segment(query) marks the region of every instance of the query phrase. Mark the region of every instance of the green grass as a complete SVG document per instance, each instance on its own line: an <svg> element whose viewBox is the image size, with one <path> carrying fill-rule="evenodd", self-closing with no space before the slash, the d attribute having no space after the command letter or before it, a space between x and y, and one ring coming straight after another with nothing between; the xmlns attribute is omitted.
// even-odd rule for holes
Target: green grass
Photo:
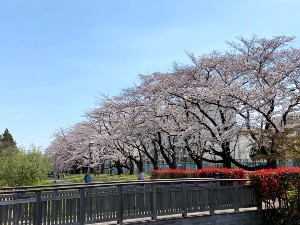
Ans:
<svg viewBox="0 0 300 225"><path fill-rule="evenodd" d="M33 186L48 185L53 185L55 184L53 180L52 178L52 180L48 179L44 179L46 180L41 180L31 185L28 186ZM10 187L8 186L3 182L0 180L0 187Z"/></svg>
<svg viewBox="0 0 300 225"><path fill-rule="evenodd" d="M122 182L123 181L136 180L138 179L138 175L137 174L129 175L130 174L114 175L107 174L93 175L92 173L91 178L92 176L92 182L101 182L118 181ZM85 174L69 174L67 175L61 175L60 177L60 181L72 182L75 183L83 183L83 178ZM52 185L56 184L53 179L54 178L50 178L43 180L36 184L34 185ZM146 180L150 179L151 174L146 174L145 177Z"/></svg>
<svg viewBox="0 0 300 225"><path fill-rule="evenodd" d="M101 182L118 181L122 182L123 181L136 180L138 179L138 175L137 174L131 175L127 174L117 175L104 174L96 175L91 174L92 180L92 182ZM77 183L83 183L83 180L84 174L69 174L64 176L62 175L60 176L60 180L63 181ZM54 181L53 176L52 178L48 178L44 180L39 181L39 182L32 185L33 186L38 185L53 185L57 184ZM146 174L145 177L145 179L149 180L151 175L150 174ZM3 186L5 185L1 184L1 179L0 182L0 187Z"/></svg>
<svg viewBox="0 0 300 225"><path fill-rule="evenodd" d="M136 180L138 179L138 175L137 174L131 175L127 174L117 175L103 174L99 174L101 175L91 175L92 179L92 182L99 182L118 181L123 181ZM70 175L65 175L65 177L61 177L61 179L69 182L80 183L84 182L83 181L84 174L74 174ZM146 175L145 174L145 179L150 179L150 174Z"/></svg>

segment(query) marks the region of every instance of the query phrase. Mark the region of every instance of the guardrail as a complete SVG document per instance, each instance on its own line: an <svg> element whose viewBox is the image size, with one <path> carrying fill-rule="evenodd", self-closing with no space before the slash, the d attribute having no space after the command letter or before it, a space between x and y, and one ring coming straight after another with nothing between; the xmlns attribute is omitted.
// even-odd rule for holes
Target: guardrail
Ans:
<svg viewBox="0 0 300 225"><path fill-rule="evenodd" d="M146 181L114 182L82 184L73 184L63 185L9 188L0 188L0 225L33 225L76 224L80 225L110 221L117 221L120 225L126 219L146 217L150 217L155 220L158 216L172 214L181 214L184 218L188 213L195 212L208 211L213 215L215 210L226 209L233 209L238 212L240 208L254 207L258 205L253 187L249 185L240 185L248 180L238 179L199 179L154 180ZM230 181L233 185L221 186L223 181Z"/></svg>

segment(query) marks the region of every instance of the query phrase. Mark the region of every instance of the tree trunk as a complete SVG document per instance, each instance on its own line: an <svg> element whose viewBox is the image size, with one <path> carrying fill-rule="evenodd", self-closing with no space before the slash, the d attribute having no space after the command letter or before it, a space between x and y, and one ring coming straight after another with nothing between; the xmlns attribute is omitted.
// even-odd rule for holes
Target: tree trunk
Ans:
<svg viewBox="0 0 300 225"><path fill-rule="evenodd" d="M276 169L277 167L277 161L273 159L274 160L270 160L268 159L267 163L267 167L272 169Z"/></svg>
<svg viewBox="0 0 300 225"><path fill-rule="evenodd" d="M194 160L195 164L196 162L197 169L203 169L203 161L201 160Z"/></svg>
<svg viewBox="0 0 300 225"><path fill-rule="evenodd" d="M129 168L130 175L133 175L134 173L134 164L133 160L130 159L129 166L130 170Z"/></svg>
<svg viewBox="0 0 300 225"><path fill-rule="evenodd" d="M138 169L139 173L144 172L144 164L142 160L140 160L137 164Z"/></svg>
<svg viewBox="0 0 300 225"><path fill-rule="evenodd" d="M99 173L104 174L105 164L106 163L102 163L101 166L101 172Z"/></svg>
<svg viewBox="0 0 300 225"><path fill-rule="evenodd" d="M189 140L185 139L185 147L188 152L188 153L190 157L195 163L197 167L197 169L202 169L203 167L203 161L200 157L193 153L193 152L190 147L188 143L188 141ZM203 156L203 155L204 154L200 155Z"/></svg>
<svg viewBox="0 0 300 225"><path fill-rule="evenodd" d="M153 168L154 170L158 170L159 168L158 162L154 162L156 163L153 163Z"/></svg>
<svg viewBox="0 0 300 225"><path fill-rule="evenodd" d="M223 168L231 168L230 151L230 142L226 142L222 143L222 148L223 152L222 156L223 162Z"/></svg>
<svg viewBox="0 0 300 225"><path fill-rule="evenodd" d="M231 162L229 158L225 155L225 157L223 157L223 168L231 168Z"/></svg>
<svg viewBox="0 0 300 225"><path fill-rule="evenodd" d="M175 152L173 150L173 154L171 155L166 151L165 150L163 145L162 144L162 139L161 134L162 133L158 132L158 142L160 151L162 155L165 160L165 161L168 165L170 169L177 169L176 156Z"/></svg>
<svg viewBox="0 0 300 225"><path fill-rule="evenodd" d="M122 166L119 160L117 161L115 162L117 163L115 163L118 174L119 175L123 174L123 171Z"/></svg>

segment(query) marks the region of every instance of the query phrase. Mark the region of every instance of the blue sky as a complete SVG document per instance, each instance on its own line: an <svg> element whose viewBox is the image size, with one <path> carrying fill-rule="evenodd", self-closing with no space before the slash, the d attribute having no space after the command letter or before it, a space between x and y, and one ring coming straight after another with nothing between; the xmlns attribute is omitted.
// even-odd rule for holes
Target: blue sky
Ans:
<svg viewBox="0 0 300 225"><path fill-rule="evenodd" d="M27 147L33 144L45 148L49 145L53 132L60 127L65 128L83 120L84 111L94 107L100 94L117 95L122 89L138 83L138 74L147 74L158 71L163 72L171 70L173 62L188 63L186 51L201 55L216 50L227 50L226 41L233 41L238 36L249 37L253 34L263 37L272 37L278 35L293 35L298 37L293 46L300 47L300 1L296 0L83 0L8 0L0 0L0 134L8 127L19 146Z"/></svg>

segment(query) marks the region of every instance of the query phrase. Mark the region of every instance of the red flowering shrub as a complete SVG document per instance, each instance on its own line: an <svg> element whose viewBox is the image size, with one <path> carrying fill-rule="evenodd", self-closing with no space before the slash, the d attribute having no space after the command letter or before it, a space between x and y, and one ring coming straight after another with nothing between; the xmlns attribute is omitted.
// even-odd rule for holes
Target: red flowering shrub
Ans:
<svg viewBox="0 0 300 225"><path fill-rule="evenodd" d="M166 179L183 178L187 178L191 177L190 175L190 171L188 170L182 170L176 169L178 170L172 169L168 169L166 170L153 170L151 175L151 179Z"/></svg>
<svg viewBox="0 0 300 225"><path fill-rule="evenodd" d="M215 174L219 174L219 178L222 179L245 179L246 177L246 172L242 169L237 169L219 168L207 168L203 169L197 170L195 172L195 177L204 178L211 178L215 176Z"/></svg>
<svg viewBox="0 0 300 225"><path fill-rule="evenodd" d="M246 172L242 169L212 168L204 168L206 169L194 170L183 170L175 169L177 170L172 169L164 170L154 170L153 169L151 178L154 179L165 179L184 178L213 178L217 173L220 179L245 179L246 177Z"/></svg>
<svg viewBox="0 0 300 225"><path fill-rule="evenodd" d="M259 198L265 203L266 210L266 219L269 223L267 224L279 224L277 225L286 224L300 224L300 196L299 192L300 190L300 168L283 168L279 169L269 169L256 171L249 174L249 178L257 193Z"/></svg>
<svg viewBox="0 0 300 225"><path fill-rule="evenodd" d="M279 169L268 169L255 171L249 174L249 177L257 192L258 195L264 200L274 200L272 201L283 199L287 196L287 192L291 190L299 188L300 176L300 168L281 168Z"/></svg>

